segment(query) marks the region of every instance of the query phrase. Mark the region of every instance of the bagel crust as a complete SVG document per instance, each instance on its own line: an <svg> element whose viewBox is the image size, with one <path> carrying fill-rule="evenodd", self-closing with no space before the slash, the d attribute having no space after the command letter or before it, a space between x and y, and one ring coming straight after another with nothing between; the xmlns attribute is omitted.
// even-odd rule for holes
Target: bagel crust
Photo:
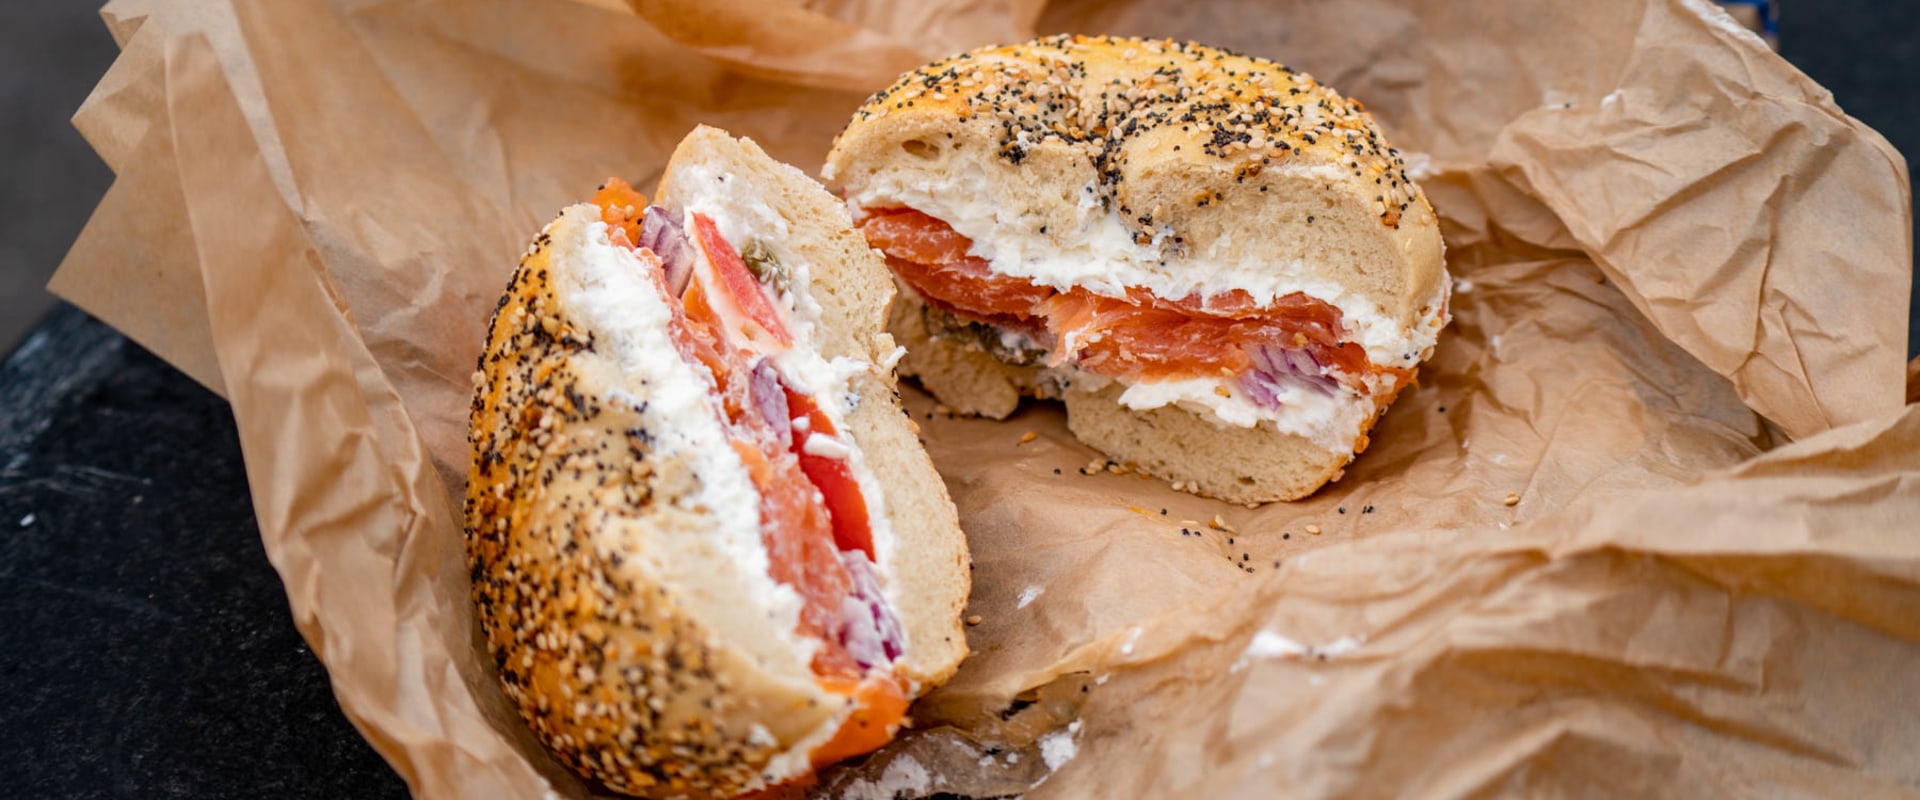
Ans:
<svg viewBox="0 0 1920 800"><path fill-rule="evenodd" d="M512 278L494 317L471 415L470 439L475 456L467 493L468 544L478 615L505 690L541 741L567 766L626 794L729 797L759 782L759 771L788 743L829 720L844 701L813 688L799 663L773 671L730 647L641 567L646 541L639 529L698 536L705 522L665 499L692 493L705 476L687 459L663 460L653 452L637 403L617 401L610 395L628 384L614 365L599 357L596 338L553 289L555 240L579 236L592 219L586 207L576 207L543 232ZM784 686L785 730L755 726L766 709L757 690Z"/></svg>
<svg viewBox="0 0 1920 800"><path fill-rule="evenodd" d="M1112 415L1101 415L1101 435L1083 441L1198 492L1250 503L1301 497L1341 474L1390 400L1411 381L1447 321L1448 279L1436 215L1396 150L1361 104L1282 64L1196 44L1162 40L1062 35L964 53L912 71L862 105L836 140L822 174L843 191L856 216L904 208L932 216L972 242L968 255L985 260L996 275L1059 291L1080 289L1111 298L1139 290L1166 302L1241 294L1258 306L1298 294L1329 304L1340 313L1343 341L1361 346L1375 370L1325 418L1303 423L1297 407L1283 408L1255 423L1204 392L1119 379L1126 392L1071 366L1038 372L1028 363L994 371L976 358L910 353L906 366L949 406L1011 412L1010 394L1064 397L1069 386L1085 385L1067 413L1109 401L1137 419L1137 432ZM1277 460L1253 476L1222 461L1155 450L1175 427L1188 434L1219 431L1219 447L1244 448L1265 437ZM895 336L909 346L952 337L896 328ZM1189 415L1202 425L1175 424L1170 415ZM1027 377L983 380L993 372ZM979 349L964 341L944 349Z"/></svg>

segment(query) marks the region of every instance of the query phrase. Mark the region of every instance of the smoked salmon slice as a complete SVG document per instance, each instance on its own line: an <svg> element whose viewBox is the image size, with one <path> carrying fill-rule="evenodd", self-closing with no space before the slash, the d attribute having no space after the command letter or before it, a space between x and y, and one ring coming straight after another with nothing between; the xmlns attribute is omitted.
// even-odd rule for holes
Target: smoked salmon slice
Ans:
<svg viewBox="0 0 1920 800"><path fill-rule="evenodd" d="M1022 278L995 274L984 260L970 254L971 241L942 221L909 208L873 210L859 224L870 245L882 251L897 275L933 305L997 325L1040 320L1058 346L1053 358L1055 365L1071 360L1080 368L1104 376L1150 381L1237 376L1252 367L1256 348L1299 349L1336 378L1365 392L1364 376L1383 371L1372 364L1360 344L1343 341L1340 310L1322 301L1295 292L1263 305L1241 290L1169 300L1135 287L1119 298L1097 295L1077 286L1062 292Z"/></svg>
<svg viewBox="0 0 1920 800"><path fill-rule="evenodd" d="M870 214L860 225L870 245L886 254L889 266L924 296L937 300L953 309L982 319L1032 320L1040 315L1040 306L1054 291L1027 281L995 275L985 260L968 255L972 243L943 222L911 209L898 209Z"/></svg>

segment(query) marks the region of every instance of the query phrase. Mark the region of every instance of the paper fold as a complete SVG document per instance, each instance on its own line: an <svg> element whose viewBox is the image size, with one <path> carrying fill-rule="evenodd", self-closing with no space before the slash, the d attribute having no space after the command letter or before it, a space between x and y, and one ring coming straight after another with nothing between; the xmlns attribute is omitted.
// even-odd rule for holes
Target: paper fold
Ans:
<svg viewBox="0 0 1920 800"><path fill-rule="evenodd" d="M1059 407L1033 403L1005 422L949 418L909 386L907 402L956 502L974 555L972 656L952 682L913 707L916 728L870 759L824 773L818 795L1263 796L1553 794L1604 785L1632 795L1892 793L1919 787L1920 726L1901 714L1920 668L1920 415L1900 405L1911 208L1901 156L1704 2L1439 4L1397 0L1315 3L874 2L527 0L116 0L103 12L124 52L75 121L119 176L52 286L233 401L263 539L301 630L328 669L344 712L421 797L590 795L538 747L501 697L472 625L459 515L469 380L488 313L526 241L544 220L612 174L649 187L674 142L699 121L723 126L812 171L862 98L917 62L985 42L1067 30L1189 37L1294 64L1364 101L1417 165L1448 239L1455 323L1343 480L1301 502L1247 509L1195 498L1103 463L1067 433Z"/></svg>

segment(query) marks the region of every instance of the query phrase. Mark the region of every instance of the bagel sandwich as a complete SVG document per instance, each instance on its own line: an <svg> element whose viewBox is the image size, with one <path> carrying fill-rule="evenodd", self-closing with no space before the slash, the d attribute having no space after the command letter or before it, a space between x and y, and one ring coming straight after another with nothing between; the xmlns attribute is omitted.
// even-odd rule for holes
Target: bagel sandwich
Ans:
<svg viewBox="0 0 1920 800"><path fill-rule="evenodd" d="M912 698L950 677L967 652L960 616L969 591L968 556L953 505L899 404L893 367L901 352L883 326L895 287L880 259L853 229L843 205L802 172L772 160L755 144L702 126L677 146L652 203L621 181L609 181L589 202L568 207L535 238L496 308L475 377L466 508L468 552L478 619L506 694L541 741L568 767L616 792L648 797L728 797L807 779L812 770L888 742Z"/></svg>
<svg viewBox="0 0 1920 800"><path fill-rule="evenodd" d="M962 412L1004 419L1024 396L1063 399L1071 432L1088 445L1189 491L1247 504L1296 499L1341 476L1394 396L1412 383L1446 321L1450 287L1436 215L1362 105L1281 64L1186 42L1059 35L1018 45L985 48L926 65L873 96L839 134L822 171L872 245L883 252L904 293L888 325L909 351L902 367L946 405Z"/></svg>

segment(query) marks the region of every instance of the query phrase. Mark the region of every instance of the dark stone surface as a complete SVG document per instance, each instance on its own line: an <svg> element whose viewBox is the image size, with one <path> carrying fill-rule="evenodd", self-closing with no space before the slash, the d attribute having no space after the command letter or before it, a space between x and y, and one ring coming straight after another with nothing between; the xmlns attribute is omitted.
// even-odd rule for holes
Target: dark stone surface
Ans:
<svg viewBox="0 0 1920 800"><path fill-rule="evenodd" d="M324 670L294 628L283 589L264 552L248 498L241 453L228 405L145 351L70 307L55 312L0 369L0 651L0 796L29 798L84 797L195 798L405 798L407 788L347 722L334 701Z"/></svg>
<svg viewBox="0 0 1920 800"><path fill-rule="evenodd" d="M0 3L0 165L0 274L0 352L7 352L54 303L42 288L108 186L112 174L68 121L118 52L97 13L101 0L6 0Z"/></svg>

